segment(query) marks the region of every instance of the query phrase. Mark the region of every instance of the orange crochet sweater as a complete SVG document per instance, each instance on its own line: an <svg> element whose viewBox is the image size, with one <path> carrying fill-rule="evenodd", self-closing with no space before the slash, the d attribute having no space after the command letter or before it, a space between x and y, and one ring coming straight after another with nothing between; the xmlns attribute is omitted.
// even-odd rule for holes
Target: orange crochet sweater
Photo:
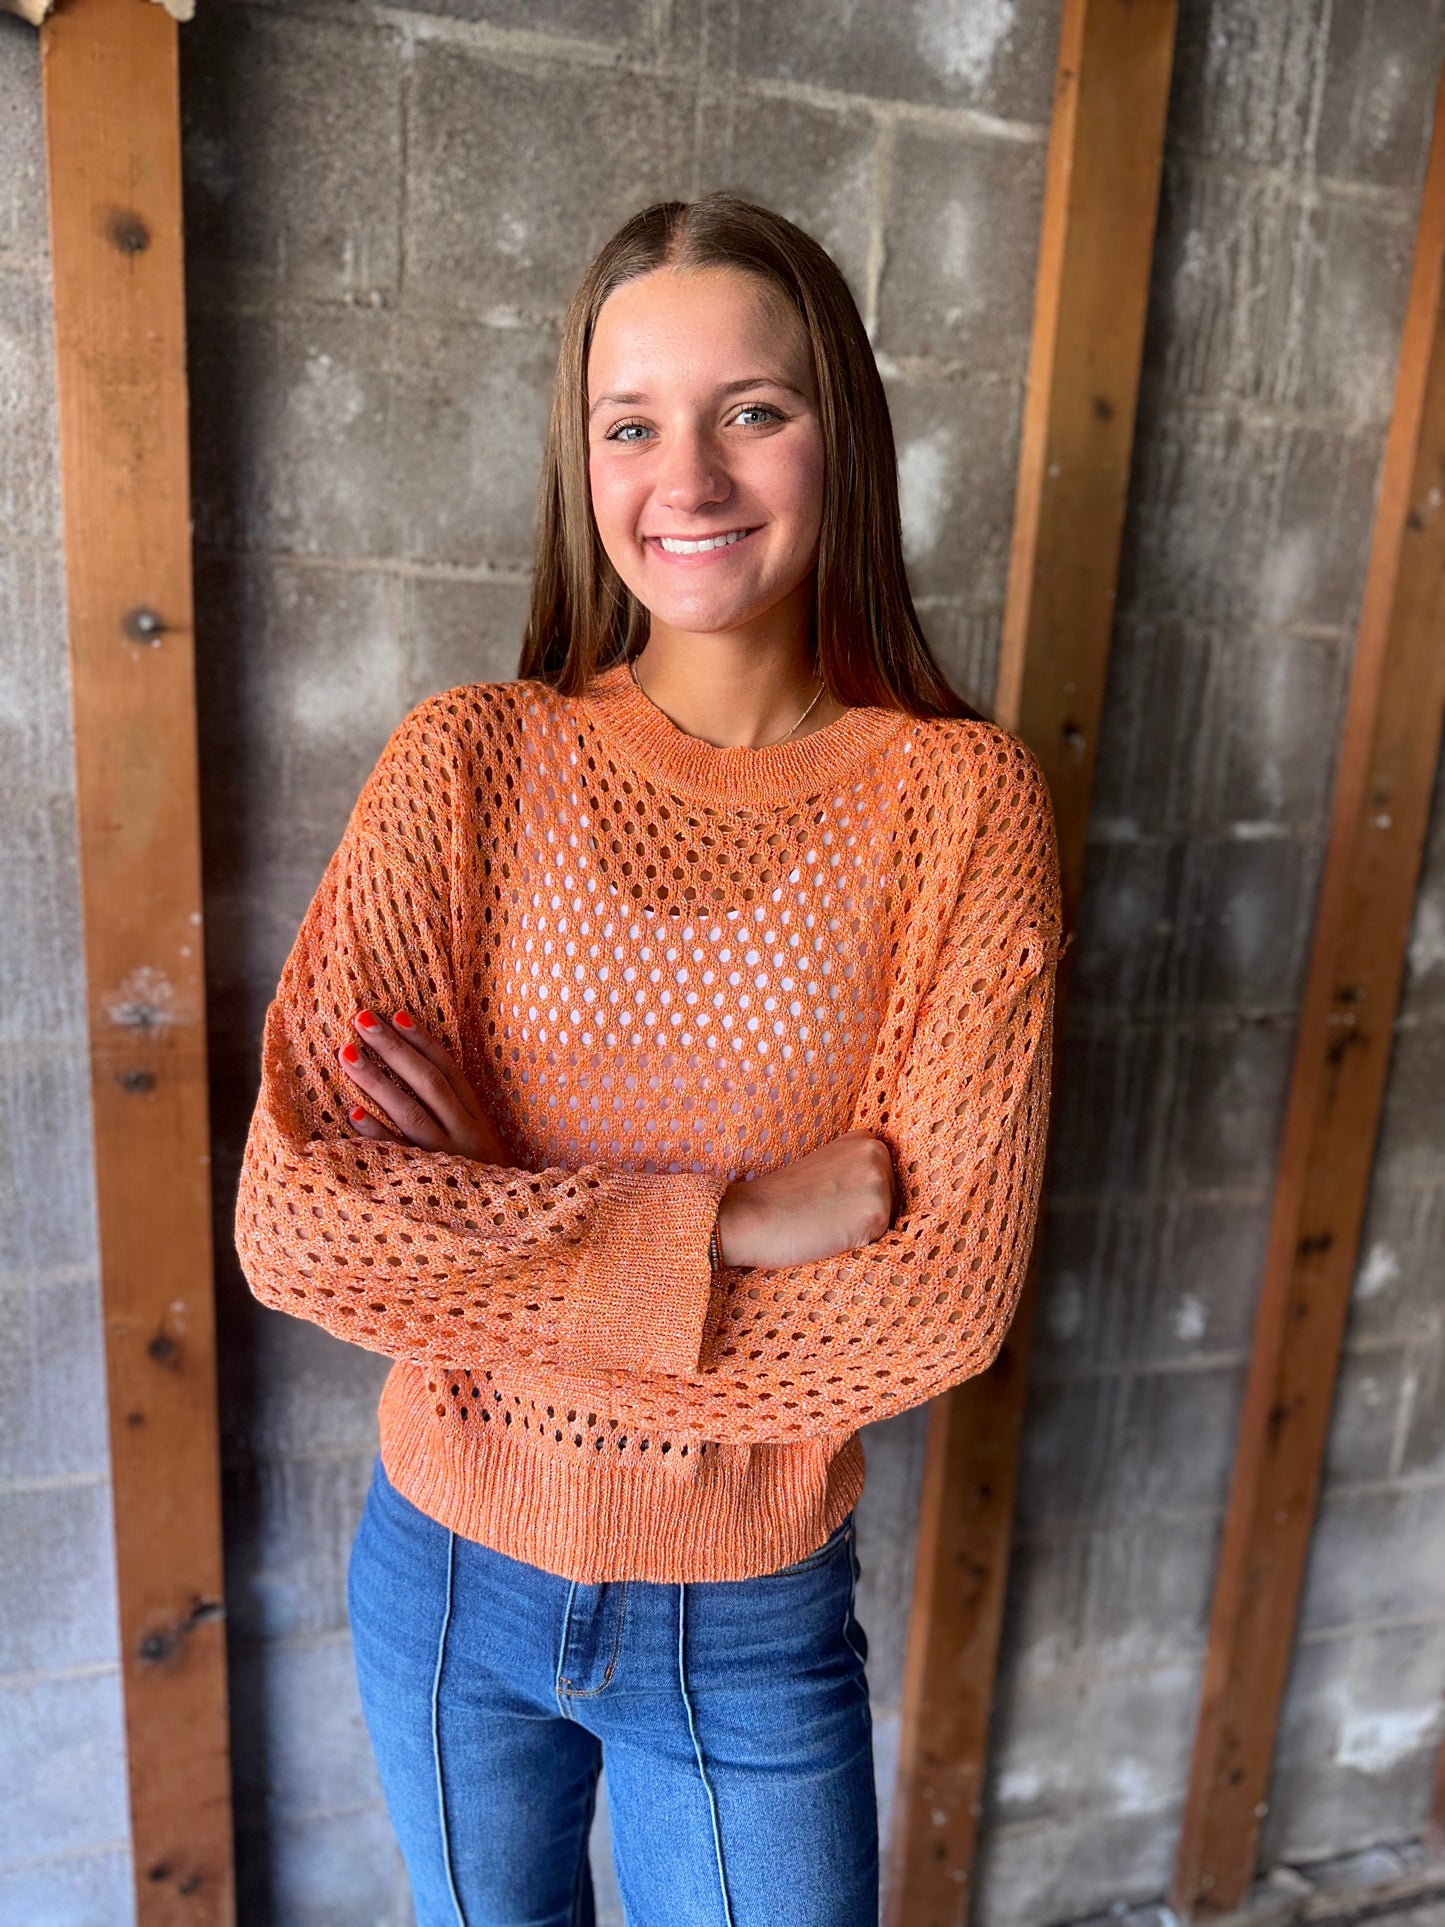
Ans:
<svg viewBox="0 0 1445 1927"><path fill-rule="evenodd" d="M720 1580L772 1572L818 1548L859 1497L865 1473L858 1427L921 1403L991 1363L1015 1309L1034 1229L1045 1141L1061 906L1053 811L1038 760L1001 726L858 706L811 735L760 748L717 748L676 728L618 664L572 699L531 680L459 687L418 703L391 735L315 893L266 1016L261 1087L245 1147L236 1218L237 1251L255 1297L395 1360L380 1394L380 1450L387 1476L422 1511L469 1538L572 1579ZM839 1256L783 1268L710 1267L709 1232L728 1182L778 1167L854 1127L878 1134L893 1155L900 1204L886 1234ZM346 1119L358 1097L334 1055L362 1007L409 1010L451 1048L517 1161L513 1168L356 1136Z"/></svg>

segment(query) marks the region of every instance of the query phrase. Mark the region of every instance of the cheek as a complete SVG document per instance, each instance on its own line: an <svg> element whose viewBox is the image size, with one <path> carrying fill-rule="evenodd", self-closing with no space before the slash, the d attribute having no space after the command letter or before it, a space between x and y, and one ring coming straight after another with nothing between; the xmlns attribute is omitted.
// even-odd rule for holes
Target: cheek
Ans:
<svg viewBox="0 0 1445 1927"><path fill-rule="evenodd" d="M620 475L603 456L589 462L589 476L592 505L599 532L606 545L626 537L635 519L631 497L635 492L625 475Z"/></svg>

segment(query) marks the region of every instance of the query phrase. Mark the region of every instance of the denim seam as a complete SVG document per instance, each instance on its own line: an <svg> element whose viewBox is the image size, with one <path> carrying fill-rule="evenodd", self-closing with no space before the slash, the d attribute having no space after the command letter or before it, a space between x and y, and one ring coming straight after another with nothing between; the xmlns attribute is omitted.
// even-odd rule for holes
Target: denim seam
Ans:
<svg viewBox="0 0 1445 1927"><path fill-rule="evenodd" d="M452 1607L453 1572L455 1552L455 1533L448 1528L448 1548L445 1605L438 1641L432 1692L431 1711L434 1764L443 1862L449 1891L459 1927L466 1927L465 1918L454 1882L451 1860L439 1732L439 1690Z"/></svg>
<svg viewBox="0 0 1445 1927"><path fill-rule="evenodd" d="M628 1581L624 1580L620 1582L622 1591L618 1602L614 1645L598 1687L590 1689L576 1688L567 1678L559 1673L559 1685L566 1687L569 1700L596 1697L606 1690L614 1674L620 1654L625 1623ZM560 1659L565 1659L565 1645Z"/></svg>
<svg viewBox="0 0 1445 1927"><path fill-rule="evenodd" d="M564 1718L575 1718L566 1704L562 1689L564 1683L562 1671L570 1625L570 1617L577 1581L573 1580L570 1584L561 1620L561 1629L555 1665L554 1694L560 1712Z"/></svg>
<svg viewBox="0 0 1445 1927"><path fill-rule="evenodd" d="M701 1780L708 1799L724 1915L725 1927L733 1927L733 1918L727 1882L716 1801L707 1773L686 1681L685 1662L685 1617L686 1583L679 1583L678 1646L679 1682Z"/></svg>

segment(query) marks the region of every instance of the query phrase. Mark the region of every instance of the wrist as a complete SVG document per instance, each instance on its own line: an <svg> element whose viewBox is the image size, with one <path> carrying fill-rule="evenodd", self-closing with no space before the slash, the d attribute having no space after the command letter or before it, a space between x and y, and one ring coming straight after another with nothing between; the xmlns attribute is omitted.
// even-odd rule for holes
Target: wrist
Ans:
<svg viewBox="0 0 1445 1927"><path fill-rule="evenodd" d="M720 1201L715 1218L713 1240L718 1262L725 1265L746 1267L752 1262L748 1256L750 1230L755 1210L755 1200L748 1195L749 1187L740 1179L730 1184Z"/></svg>

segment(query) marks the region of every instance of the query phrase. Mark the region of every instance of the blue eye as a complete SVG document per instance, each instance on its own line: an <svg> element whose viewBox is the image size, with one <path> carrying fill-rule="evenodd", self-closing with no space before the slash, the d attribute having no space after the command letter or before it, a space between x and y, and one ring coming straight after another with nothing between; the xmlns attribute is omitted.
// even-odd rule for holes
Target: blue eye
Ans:
<svg viewBox="0 0 1445 1927"><path fill-rule="evenodd" d="M638 445L625 431L631 429L645 430L648 425L638 422L625 422L619 424L606 434L603 439L622 443L624 445ZM755 414L765 415L775 421L781 421L785 419L781 411L768 404L745 404L736 411L736 415Z"/></svg>

